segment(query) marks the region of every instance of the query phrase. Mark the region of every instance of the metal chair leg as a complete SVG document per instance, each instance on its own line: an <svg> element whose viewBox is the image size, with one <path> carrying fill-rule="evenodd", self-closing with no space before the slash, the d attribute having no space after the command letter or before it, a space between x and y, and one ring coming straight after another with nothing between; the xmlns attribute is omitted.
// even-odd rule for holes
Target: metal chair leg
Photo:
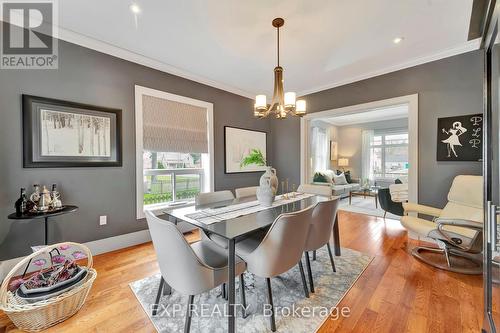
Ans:
<svg viewBox="0 0 500 333"><path fill-rule="evenodd" d="M385 220L387 212L388 211L384 211L383 219L384 218Z"/></svg>
<svg viewBox="0 0 500 333"><path fill-rule="evenodd" d="M161 297L165 281L164 281L163 277L161 277L155 302L153 308L152 315L154 316L157 314L159 302Z"/></svg>
<svg viewBox="0 0 500 333"><path fill-rule="evenodd" d="M311 293L314 293L314 284L312 274L311 266L308 252L306 250L305 255L307 268L310 285L310 289Z"/></svg>
<svg viewBox="0 0 500 333"><path fill-rule="evenodd" d="M243 273L239 276L240 286L240 292L242 308L242 317L245 318L246 318L246 310L247 304L246 304L245 285Z"/></svg>
<svg viewBox="0 0 500 333"><path fill-rule="evenodd" d="M271 283L270 278L266 278L266 282L268 291L268 303L271 307L271 312L270 321L271 331L275 332L276 330L275 317L273 300L272 295Z"/></svg>
<svg viewBox="0 0 500 333"><path fill-rule="evenodd" d="M222 297L226 300L228 299L227 291L227 287L226 283L223 283L221 286Z"/></svg>
<svg viewBox="0 0 500 333"><path fill-rule="evenodd" d="M301 277L302 282L305 296L307 298L309 298L309 293L306 280L304 271L303 266L301 260L299 260L299 263L298 263L300 271Z"/></svg>
<svg viewBox="0 0 500 333"><path fill-rule="evenodd" d="M171 295L172 291L172 289L170 285L165 281L164 282L163 293L164 297L166 295Z"/></svg>
<svg viewBox="0 0 500 333"><path fill-rule="evenodd" d="M194 299L194 295L189 295L186 313L185 324L184 332L187 333L189 333L190 332L191 320L192 315L191 310Z"/></svg>
<svg viewBox="0 0 500 333"><path fill-rule="evenodd" d="M332 253L331 248L329 243L327 243L327 246L330 259L333 271L334 272L336 272L336 269L333 256Z"/></svg>
<svg viewBox="0 0 500 333"><path fill-rule="evenodd" d="M313 261L316 261L316 250L314 250L313 253Z"/></svg>

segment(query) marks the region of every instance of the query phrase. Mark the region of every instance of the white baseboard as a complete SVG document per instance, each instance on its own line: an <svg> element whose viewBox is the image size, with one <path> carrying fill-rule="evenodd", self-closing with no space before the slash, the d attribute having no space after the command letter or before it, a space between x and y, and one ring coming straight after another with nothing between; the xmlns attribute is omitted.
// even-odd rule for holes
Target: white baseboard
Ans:
<svg viewBox="0 0 500 333"><path fill-rule="evenodd" d="M113 251L151 241L151 237L148 229L139 231L122 235L107 238L84 243L90 250L93 255L96 255ZM25 257L19 257L0 262L0 281L2 281L8 273L20 261Z"/></svg>

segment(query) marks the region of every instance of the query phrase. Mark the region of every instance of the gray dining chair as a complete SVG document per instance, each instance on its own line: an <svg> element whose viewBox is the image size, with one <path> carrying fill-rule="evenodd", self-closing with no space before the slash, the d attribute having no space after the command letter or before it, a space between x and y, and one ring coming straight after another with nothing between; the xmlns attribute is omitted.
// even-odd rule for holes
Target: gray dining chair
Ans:
<svg viewBox="0 0 500 333"><path fill-rule="evenodd" d="M251 186L253 187L249 187L239 188L235 189L235 192L236 198L243 198L247 197L256 196L257 189L260 188L257 186Z"/></svg>
<svg viewBox="0 0 500 333"><path fill-rule="evenodd" d="M332 232L339 203L339 199L335 198L330 200L318 203L313 210L304 252L310 285L310 291L314 294L314 285L310 260L309 256L309 252L318 250L326 245L327 247L333 272L336 272L336 269L329 241L331 232Z"/></svg>
<svg viewBox="0 0 500 333"><path fill-rule="evenodd" d="M275 220L267 232L261 231L251 236L236 243L235 248L237 255L243 259L247 264L247 270L255 275L266 279L268 295L268 303L271 307L270 325L273 332L276 330L275 317L270 278L275 277L286 272L298 264L301 276L305 297L309 297L308 289L301 259L304 249L309 226L312 216L312 206L298 212L281 214Z"/></svg>
<svg viewBox="0 0 500 333"><path fill-rule="evenodd" d="M189 332L191 323L191 308L194 300L194 296L210 290L226 282L228 277L228 259L226 250L211 241L199 241L190 245L174 224L157 217L150 211L146 211L145 214L161 272L161 279L152 315L156 315L160 299L165 283L182 294L189 296L185 322L184 332ZM235 274L240 276L240 288L243 316L246 305L243 275L246 266L244 261L236 256Z"/></svg>

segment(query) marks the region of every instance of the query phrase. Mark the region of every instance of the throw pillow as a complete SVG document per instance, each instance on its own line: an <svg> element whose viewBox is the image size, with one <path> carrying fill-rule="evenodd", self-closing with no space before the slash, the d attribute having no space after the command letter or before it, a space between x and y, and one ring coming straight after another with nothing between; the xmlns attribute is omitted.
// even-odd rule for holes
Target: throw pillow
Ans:
<svg viewBox="0 0 500 333"><path fill-rule="evenodd" d="M351 171L346 171L344 172L340 170L336 170L336 174L338 175L342 175L340 174L344 173L347 183L350 184L352 183L352 178L350 172Z"/></svg>
<svg viewBox="0 0 500 333"><path fill-rule="evenodd" d="M339 175L336 175L333 180L334 184L339 185L347 185L348 183L344 174L343 173Z"/></svg>
<svg viewBox="0 0 500 333"><path fill-rule="evenodd" d="M313 182L323 183L327 183L328 181L326 177L322 173L318 172L316 172L313 177Z"/></svg>

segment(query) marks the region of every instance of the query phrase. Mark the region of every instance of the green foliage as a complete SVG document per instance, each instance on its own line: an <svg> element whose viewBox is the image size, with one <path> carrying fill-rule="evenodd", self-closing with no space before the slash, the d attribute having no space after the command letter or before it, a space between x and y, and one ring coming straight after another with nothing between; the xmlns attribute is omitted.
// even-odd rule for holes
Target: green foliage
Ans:
<svg viewBox="0 0 500 333"><path fill-rule="evenodd" d="M252 149L250 153L247 156L243 157L243 158L240 164L241 167L247 166L253 164L257 165L258 166L264 166L266 165L266 161L261 150L259 149Z"/></svg>

